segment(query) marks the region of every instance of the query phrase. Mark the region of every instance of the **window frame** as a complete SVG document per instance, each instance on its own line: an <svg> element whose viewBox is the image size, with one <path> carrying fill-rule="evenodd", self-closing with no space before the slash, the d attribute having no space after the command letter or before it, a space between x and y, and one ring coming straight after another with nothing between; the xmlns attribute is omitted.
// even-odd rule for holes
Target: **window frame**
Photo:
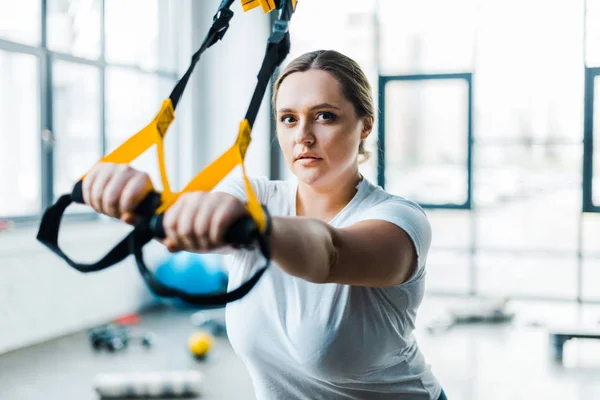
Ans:
<svg viewBox="0 0 600 400"><path fill-rule="evenodd" d="M595 77L600 75L600 67L585 67L584 112L583 156L583 172L582 183L583 187L582 206L582 212L593 213L600 213L600 204L594 203L593 196L593 184L594 172L593 168L594 162L594 111Z"/></svg>
<svg viewBox="0 0 600 400"><path fill-rule="evenodd" d="M40 145L40 159L41 163L40 180L41 184L40 193L40 205L38 213L21 215L4 215L0 213L0 220L5 220L21 225L32 225L39 222L45 209L53 204L55 195L61 195L54 193L54 132L53 109L52 74L53 62L61 60L75 64L92 66L98 69L99 81L100 131L100 146L102 154L106 154L106 68L115 67L124 68L140 74L147 74L157 77L171 79L176 83L179 78L178 72L157 69L146 69L134 64L110 63L106 62L106 0L100 0L100 52L97 59L92 59L52 50L48 46L48 0L40 0L41 9L39 23L41 28L39 46L29 45L6 39L0 38L0 50L9 52L29 54L35 56L38 60L38 84L40 120L40 125L38 130ZM97 214L90 211L90 213L65 214L64 218L68 220L87 220L97 218ZM179 60L176 60L176 66L175 71L179 70ZM177 10L177 14L181 14L181 10ZM172 44L178 46L179 42ZM175 171L177 176L179 171Z"/></svg>
<svg viewBox="0 0 600 400"><path fill-rule="evenodd" d="M473 206L473 92L472 73L438 73L434 74L385 75L380 75L378 79L378 97L379 107L378 116L379 120L378 127L378 148L377 177L378 185L385 189L385 171L386 167L385 160L385 114L386 110L385 103L385 96L386 85L392 82L403 81L451 80L464 80L467 84L467 130L466 134L467 154L466 168L467 170L467 188L466 199L464 203L418 203L422 208L429 209L440 209L471 210Z"/></svg>

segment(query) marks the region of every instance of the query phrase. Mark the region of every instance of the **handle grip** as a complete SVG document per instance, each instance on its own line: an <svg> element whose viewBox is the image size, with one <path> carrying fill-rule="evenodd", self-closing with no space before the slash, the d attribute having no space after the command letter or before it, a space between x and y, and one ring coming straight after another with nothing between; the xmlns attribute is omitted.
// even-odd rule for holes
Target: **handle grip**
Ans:
<svg viewBox="0 0 600 400"><path fill-rule="evenodd" d="M147 195L137 206L134 211L135 214L144 217L149 217L153 215L155 211L161 203L161 194L155 191L150 191ZM82 179L75 184L71 194L72 201L76 203L85 204L83 197L82 186Z"/></svg>
<svg viewBox="0 0 600 400"><path fill-rule="evenodd" d="M224 239L225 243L238 247L247 247L251 246L258 236L258 231L254 222L250 216L246 215L238 219L230 226L225 235ZM151 217L149 224L149 228L155 237L162 239L166 237L163 224L164 214L159 214Z"/></svg>

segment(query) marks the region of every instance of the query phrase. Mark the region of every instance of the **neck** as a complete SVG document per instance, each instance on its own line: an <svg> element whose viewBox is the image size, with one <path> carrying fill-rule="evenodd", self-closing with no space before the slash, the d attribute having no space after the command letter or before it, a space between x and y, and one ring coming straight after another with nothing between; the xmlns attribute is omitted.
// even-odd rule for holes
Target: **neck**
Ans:
<svg viewBox="0 0 600 400"><path fill-rule="evenodd" d="M327 222L334 218L352 199L357 191L357 186L360 181L361 177L357 169L346 177L336 179L337 184L333 184L326 187L318 187L299 182L296 197L296 212L298 216L303 216L318 219Z"/></svg>

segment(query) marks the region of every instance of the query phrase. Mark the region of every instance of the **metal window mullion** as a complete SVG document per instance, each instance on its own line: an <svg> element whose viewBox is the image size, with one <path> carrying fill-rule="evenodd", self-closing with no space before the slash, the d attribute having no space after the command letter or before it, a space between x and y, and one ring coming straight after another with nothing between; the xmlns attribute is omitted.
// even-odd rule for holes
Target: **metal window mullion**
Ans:
<svg viewBox="0 0 600 400"><path fill-rule="evenodd" d="M52 57L54 59L68 62L73 63L86 65L98 67L102 66L102 60L95 60L77 56L67 53L60 52L54 51L48 51Z"/></svg>
<svg viewBox="0 0 600 400"><path fill-rule="evenodd" d="M48 8L47 0L41 0L41 38L40 77L40 98L41 126L39 139L41 147L41 209L44 209L52 204L54 196L53 189L54 177L53 164L54 154L53 143L54 145L52 102L52 70L51 57L47 47L47 6Z"/></svg>
<svg viewBox="0 0 600 400"><path fill-rule="evenodd" d="M600 68L585 68L584 112L583 171L583 205L582 203L583 212L600 212L600 205L594 204L593 199L593 166L594 162L593 158L594 142L594 107L595 77L600 75Z"/></svg>
<svg viewBox="0 0 600 400"><path fill-rule="evenodd" d="M592 173L593 159L592 155L593 147L593 127L592 123L593 119L593 76L588 68L585 69L584 110L584 127L583 150L583 212L587 212L591 211L592 201Z"/></svg>
<svg viewBox="0 0 600 400"><path fill-rule="evenodd" d="M378 143L377 147L378 151L377 164L377 182L380 187L385 188L385 166L386 162L385 157L385 106L385 93L387 78L383 76L379 76L378 81L378 106L379 110L378 127Z"/></svg>
<svg viewBox="0 0 600 400"><path fill-rule="evenodd" d="M23 44L4 39L0 39L0 50L2 50L10 52L27 54L36 56L41 57L44 53L43 49L40 47Z"/></svg>
<svg viewBox="0 0 600 400"><path fill-rule="evenodd" d="M269 166L269 173L270 179L275 180L282 179L283 175L281 153L278 145L277 144L277 138L276 117L272 105L269 109L270 122L269 120L269 147L270 151ZM269 87L269 99L271 99L274 93L274 85L279 75L279 70L276 70L271 80ZM273 26L277 20L277 13L270 13L269 22L270 26Z"/></svg>

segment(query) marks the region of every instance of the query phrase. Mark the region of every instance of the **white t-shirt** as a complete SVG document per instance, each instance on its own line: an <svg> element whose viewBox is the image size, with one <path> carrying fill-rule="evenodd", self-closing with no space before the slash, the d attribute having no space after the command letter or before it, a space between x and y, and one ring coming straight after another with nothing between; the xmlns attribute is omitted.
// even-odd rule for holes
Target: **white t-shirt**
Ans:
<svg viewBox="0 0 600 400"><path fill-rule="evenodd" d="M330 223L333 227L345 227L362 220L379 219L393 223L405 230L412 239L419 257L417 270L407 282L390 288L372 288L338 284L315 284L284 273L274 262L250 293L240 300L226 305L226 329L234 350L246 365L254 385L257 399L311 399L438 399L441 388L419 349L413 335L416 313L424 294L426 256L431 242L431 229L426 215L416 203L388 193L363 178L354 197ZM266 205L273 216L295 216L297 183L290 181L271 181L265 178L250 178L260 202ZM229 279L229 290L239 286L265 263L259 251L238 251L226 257ZM217 190L227 192L245 201L246 195L242 179L232 179L219 186Z"/></svg>

